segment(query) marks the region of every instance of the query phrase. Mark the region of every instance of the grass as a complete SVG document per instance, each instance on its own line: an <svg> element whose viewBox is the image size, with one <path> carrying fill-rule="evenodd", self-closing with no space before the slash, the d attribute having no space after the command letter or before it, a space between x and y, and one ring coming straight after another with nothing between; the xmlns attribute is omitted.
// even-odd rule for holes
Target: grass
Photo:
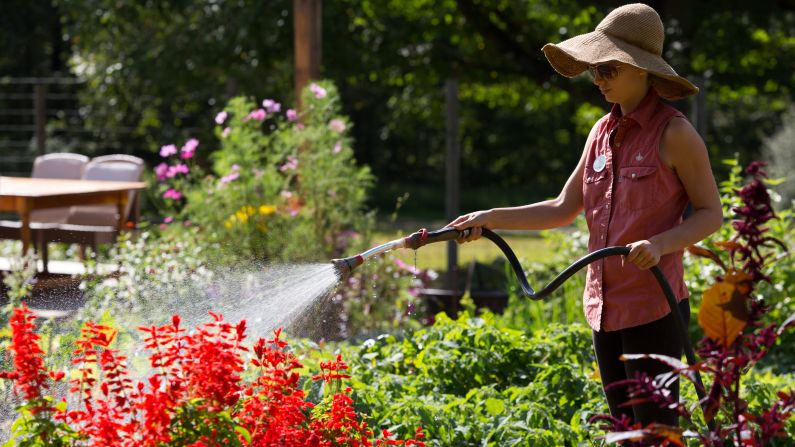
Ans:
<svg viewBox="0 0 795 447"><path fill-rule="evenodd" d="M501 232L500 234L514 251L520 260L529 262L542 261L551 255L550 248L545 240L535 233ZM458 246L458 265L463 269L473 260L483 264L489 264L503 255L499 248L486 238ZM447 243L437 243L425 246L416 251L416 267L424 269L428 268L439 271L447 269ZM394 230L386 231L382 230L375 233L374 244L379 244L405 236L417 229L402 233ZM394 254L409 265L415 265L415 252L411 250L400 250Z"/></svg>

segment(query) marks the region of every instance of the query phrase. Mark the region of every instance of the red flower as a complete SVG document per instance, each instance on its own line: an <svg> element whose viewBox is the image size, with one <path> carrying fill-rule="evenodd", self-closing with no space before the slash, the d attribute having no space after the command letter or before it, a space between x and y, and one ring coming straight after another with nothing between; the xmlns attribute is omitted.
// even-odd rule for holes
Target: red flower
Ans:
<svg viewBox="0 0 795 447"><path fill-rule="evenodd" d="M39 337L34 331L35 326L33 322L35 317L30 309L23 303L21 307L15 308L9 323L12 333L10 351L14 353L13 364L15 370L7 372L0 372L0 378L15 380L15 391L21 394L25 400L30 401L38 400L43 397L43 391L49 388L48 383L48 376L57 381L63 377L63 373L55 373L51 376L44 366L43 352L39 344ZM44 410L46 406L37 409Z"/></svg>

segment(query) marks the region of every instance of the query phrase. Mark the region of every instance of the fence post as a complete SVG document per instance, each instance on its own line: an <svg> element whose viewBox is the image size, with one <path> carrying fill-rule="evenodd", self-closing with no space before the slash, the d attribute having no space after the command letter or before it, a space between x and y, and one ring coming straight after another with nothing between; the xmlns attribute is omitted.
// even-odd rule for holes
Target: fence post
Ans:
<svg viewBox="0 0 795 447"><path fill-rule="evenodd" d="M460 151L458 82L455 78L446 79L445 86L446 158L446 186L445 217L448 223L458 216L460 212ZM447 241L447 273L448 289L457 289L457 270L458 266L457 247L457 241Z"/></svg>
<svg viewBox="0 0 795 447"><path fill-rule="evenodd" d="M298 110L302 110L301 97L301 92L309 83L313 79L317 79L320 74L322 39L321 0L293 0L294 28L295 85L296 105Z"/></svg>
<svg viewBox="0 0 795 447"><path fill-rule="evenodd" d="M46 84L36 83L34 86L34 114L35 134L37 155L43 155L45 151L46 141Z"/></svg>

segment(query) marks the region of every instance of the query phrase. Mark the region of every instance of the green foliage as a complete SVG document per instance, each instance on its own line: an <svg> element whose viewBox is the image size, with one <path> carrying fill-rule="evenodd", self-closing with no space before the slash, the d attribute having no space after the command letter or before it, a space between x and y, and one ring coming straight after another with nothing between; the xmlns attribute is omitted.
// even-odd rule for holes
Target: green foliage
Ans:
<svg viewBox="0 0 795 447"><path fill-rule="evenodd" d="M581 305L585 279L585 269L573 276L548 298L538 301L531 300L525 296L510 265L506 263L505 270L508 279L509 304L498 322L506 327L521 327L529 330L540 331L554 323L567 324L586 324ZM540 290L573 262L587 254L587 243L588 233L584 218L578 217L571 229L543 231L542 236L549 246L548 252L552 254L550 258L539 262L527 263L523 262L524 272L531 286L536 290Z"/></svg>
<svg viewBox="0 0 795 447"><path fill-rule="evenodd" d="M415 332L401 340L389 335L370 340L346 353L351 365L354 393L376 426L386 426L392 431L408 433L414 425L421 425L428 434L429 446L534 445L560 446L589 445L596 441L585 425L589 413L604 411L599 384L589 378L593 361L587 329L579 325L553 325L542 332L528 332L498 328L494 317L472 318L465 314L455 322L440 313L433 327Z"/></svg>
<svg viewBox="0 0 795 447"><path fill-rule="evenodd" d="M292 261L318 260L341 255L339 251L348 236L347 229L363 229L371 221L364 213L364 203L372 178L367 167L358 167L353 157L348 131L351 125L339 110L339 97L334 86L327 82L312 84L324 91L323 95L317 95L307 88L304 95L305 113L300 122L259 108L252 100L241 97L233 98L223 112L228 117L216 130L221 146L212 153L214 176L208 176L186 192L185 217L202 227L209 241L219 243L225 256L229 258Z"/></svg>
<svg viewBox="0 0 795 447"><path fill-rule="evenodd" d="M159 147L163 141L174 141L193 136L205 142L212 134L212 121L207 118L227 98L240 94L262 94L273 96L283 93L291 78L290 64L291 46L285 45L292 38L290 2L284 0L263 2L252 0L229 2L200 1L144 2L118 2L114 0L56 0L65 24L63 35L71 49L70 63L73 73L87 81L81 96L89 126L99 136L113 128L131 128L131 139L153 148Z"/></svg>
<svg viewBox="0 0 795 447"><path fill-rule="evenodd" d="M344 94L343 111L357 126L354 132L357 159L371 167L385 185L425 183L439 190L444 162L444 81L456 77L460 85L462 144L462 175L472 187L524 190L523 202L550 197L556 193L576 163L589 127L609 106L584 77L569 80L555 73L540 53L541 46L592 30L609 10L608 6L594 6L577 0L537 1L408 0L402 1L341 0L323 5L323 76L333 80ZM122 126L132 129L132 138L156 149L162 141L175 141L194 136L205 142L212 133L212 122L207 119L228 98L238 95L284 96L292 80L292 4L288 0L221 2L187 0L157 4L95 0L85 1L59 0L56 4L64 19L63 37L69 44L73 72L88 81L81 98L89 125L99 137L110 128ZM682 76L701 79L707 107L705 139L715 160L739 151L744 159L757 157L762 141L780 127L791 100L795 14L777 2L765 1L726 9L721 2L709 0L687 8L658 8L666 27L665 56ZM690 100L675 103L682 111L691 112ZM380 207L388 206L395 198L378 196ZM488 197L469 206L490 207Z"/></svg>

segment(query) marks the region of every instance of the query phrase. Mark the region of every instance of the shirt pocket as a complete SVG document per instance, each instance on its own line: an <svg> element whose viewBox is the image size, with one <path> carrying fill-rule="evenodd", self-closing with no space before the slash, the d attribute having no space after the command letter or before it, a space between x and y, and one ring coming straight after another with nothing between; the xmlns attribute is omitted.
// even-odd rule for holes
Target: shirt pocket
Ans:
<svg viewBox="0 0 795 447"><path fill-rule="evenodd" d="M603 169L600 173L596 171L591 168L586 168L584 172L583 181L584 183L589 184L596 183L601 181L605 179L607 175L607 169Z"/></svg>
<svg viewBox="0 0 795 447"><path fill-rule="evenodd" d="M658 167L654 166L631 166L619 168L619 186L617 193L617 206L632 210L640 210L656 206L658 201L658 185L656 183Z"/></svg>
<svg viewBox="0 0 795 447"><path fill-rule="evenodd" d="M606 193L609 185L607 169L599 172L587 167L584 172L583 179L583 204L586 211L599 207L604 202Z"/></svg>

